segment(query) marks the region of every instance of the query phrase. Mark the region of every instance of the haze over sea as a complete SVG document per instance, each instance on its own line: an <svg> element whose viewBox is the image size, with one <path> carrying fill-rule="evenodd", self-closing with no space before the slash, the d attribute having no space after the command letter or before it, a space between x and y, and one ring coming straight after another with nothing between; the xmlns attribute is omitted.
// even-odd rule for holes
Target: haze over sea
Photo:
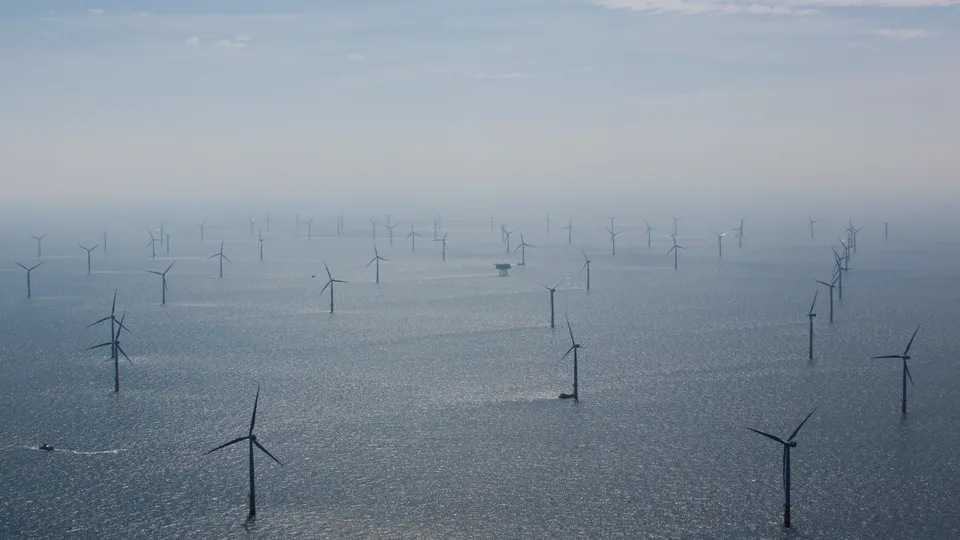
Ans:
<svg viewBox="0 0 960 540"><path fill-rule="evenodd" d="M464 213L444 217L449 246L446 263L431 238L430 214L406 215L394 208L394 247L380 228L381 284L374 283L369 215L347 211L345 233L337 238L333 215L315 221L311 240L286 214L274 214L261 261L244 215L209 221L202 244L191 219L166 224L171 252L150 260L146 231L160 226L153 218L110 223L107 253L94 251L92 276L77 243L101 243L102 228L85 220L47 222L42 266L33 273L33 299L26 299L24 273L12 260L34 265L36 245L27 226L7 223L0 248L10 261L0 272L0 479L0 536L7 538L451 538L957 538L960 534L957 445L960 293L958 243L944 228L904 219L891 223L890 241L883 242L883 215L853 216L860 231L834 324L829 324L826 289L817 302L815 360L806 359L807 311L819 278L828 281L846 216L819 216L816 241L809 238L805 216L747 218L743 248L728 234L721 262L711 231L733 228L737 220L681 216L679 272L672 268L669 216L655 214L653 248L647 248L641 216L622 216L616 256L610 256L605 215L574 215L574 244L567 246L566 217L555 214L550 235L535 214L496 217L525 234L527 263L498 278L493 263L519 261L489 229L489 217ZM205 457L200 454L245 432L257 385L261 390L256 430L260 440L285 466L257 455L258 519L245 525L247 486L246 450L239 445ZM106 340L107 330L86 325L108 314L114 289L130 330L122 344L134 364L121 364L121 392L115 395L108 352L83 350ZM793 451L793 531L781 528L782 489L779 447L745 429L749 426L785 436L816 406ZM536 282L558 286L557 319L568 315L581 349L579 403L555 399L572 387L567 328L549 329L549 296ZM908 415L900 417L900 364L866 357L901 352L917 323L922 326L913 347ZM335 313L329 315L323 261L339 279ZM160 279L143 271L165 269L173 260L166 306L160 306ZM230 260L220 281L214 259L221 239ZM421 234L415 254L403 239L412 218ZM586 292L581 247L591 257L591 290ZM36 451L44 442L64 451Z"/></svg>

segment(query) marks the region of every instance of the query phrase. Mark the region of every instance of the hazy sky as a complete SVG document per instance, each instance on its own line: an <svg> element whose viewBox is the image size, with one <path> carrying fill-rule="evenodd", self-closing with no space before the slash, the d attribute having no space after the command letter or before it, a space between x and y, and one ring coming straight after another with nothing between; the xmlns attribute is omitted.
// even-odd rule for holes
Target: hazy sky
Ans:
<svg viewBox="0 0 960 540"><path fill-rule="evenodd" d="M894 196L908 190L935 198L956 197L960 180L960 0L365 0L356 2L291 0L114 0L94 2L13 0L0 3L0 169L3 206L114 196L156 200L189 192L204 201L221 192L228 199L326 201L334 197L529 194L678 197L689 194L794 193L806 188L846 195L862 190Z"/></svg>

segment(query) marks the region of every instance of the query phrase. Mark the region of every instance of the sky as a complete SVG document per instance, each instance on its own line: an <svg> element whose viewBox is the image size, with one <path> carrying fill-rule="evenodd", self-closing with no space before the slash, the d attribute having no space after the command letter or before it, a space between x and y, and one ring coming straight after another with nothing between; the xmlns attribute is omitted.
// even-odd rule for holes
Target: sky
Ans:
<svg viewBox="0 0 960 540"><path fill-rule="evenodd" d="M0 206L21 208L113 201L272 204L328 204L333 200L461 200L491 203L507 198L554 200L736 200L743 197L821 198L955 201L960 193L960 107L960 0L366 0L362 2L286 0L25 1L0 2Z"/></svg>

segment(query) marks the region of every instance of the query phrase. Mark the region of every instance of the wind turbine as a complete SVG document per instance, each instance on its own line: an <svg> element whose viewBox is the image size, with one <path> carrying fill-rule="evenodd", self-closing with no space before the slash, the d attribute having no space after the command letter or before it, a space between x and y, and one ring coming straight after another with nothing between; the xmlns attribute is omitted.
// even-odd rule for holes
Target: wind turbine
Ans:
<svg viewBox="0 0 960 540"><path fill-rule="evenodd" d="M110 340L116 340L115 333L116 326L120 321L116 320L115 313L117 293L116 291L114 292L110 315L92 323L87 327L89 328L106 321L110 321L111 324L110 329ZM116 357L116 352L114 348L111 348L111 358Z"/></svg>
<svg viewBox="0 0 960 540"><path fill-rule="evenodd" d="M572 218L570 218L570 219L567 226L563 227L563 230L567 230L568 234L568 245L573 243L572 242L572 234L575 230L572 225Z"/></svg>
<svg viewBox="0 0 960 540"><path fill-rule="evenodd" d="M212 255L207 259L219 258L219 278L223 278L223 261L226 260L232 263L230 259L223 254L223 250L224 244L221 240L221 247L219 252Z"/></svg>
<svg viewBox="0 0 960 540"><path fill-rule="evenodd" d="M438 230L442 230L442 216L438 213L440 212L436 212L436 218L437 228Z"/></svg>
<svg viewBox="0 0 960 540"><path fill-rule="evenodd" d="M249 508L248 519L255 519L256 513L255 478L254 455L254 447L258 448L277 463L282 466L284 465L264 447L258 440L254 432L260 387L258 385L254 407L247 436L240 437L219 446L208 451L203 455L207 455L232 445L244 441L248 441L249 445L249 480L250 484L249 501Z"/></svg>
<svg viewBox="0 0 960 540"><path fill-rule="evenodd" d="M610 225L609 229L614 229L614 223L618 216L607 216L610 221Z"/></svg>
<svg viewBox="0 0 960 540"><path fill-rule="evenodd" d="M616 236L620 234L620 230L615 232L612 228L608 228L606 229L610 235L610 241L612 249L612 255L615 256L616 254L616 247L615 240Z"/></svg>
<svg viewBox="0 0 960 540"><path fill-rule="evenodd" d="M648 224L650 223L645 220L646 229L645 232L646 236L647 234L648 242L648 248L651 247L652 243L652 236L651 232L655 229Z"/></svg>
<svg viewBox="0 0 960 540"><path fill-rule="evenodd" d="M919 325L918 325L902 355L888 355L871 357L871 359L902 359L902 395L901 410L902 414L906 414L907 410L907 388L906 383L909 377L912 386L913 382L908 366L907 361L911 359L909 355L909 351L919 329Z"/></svg>
<svg viewBox="0 0 960 540"><path fill-rule="evenodd" d="M404 238L408 238L411 239L411 247L412 252L415 252L415 238L422 235L418 234L420 233L415 232L413 224L411 222L411 232Z"/></svg>
<svg viewBox="0 0 960 540"><path fill-rule="evenodd" d="M253 236L254 234L254 230L255 220L251 217L252 218L248 218L249 222L250 231L250 235Z"/></svg>
<svg viewBox="0 0 960 540"><path fill-rule="evenodd" d="M311 217L311 219L307 221L306 222L308 226L308 239L312 238L312 222L314 221L315 217Z"/></svg>
<svg viewBox="0 0 960 540"><path fill-rule="evenodd" d="M578 401L578 351L582 346L575 341L569 319L567 316L566 320L572 344L571 348L569 349L561 359L561 361L567 357L572 351L573 355L573 394L560 393L559 399L574 399L574 401Z"/></svg>
<svg viewBox="0 0 960 540"><path fill-rule="evenodd" d="M123 354L124 358L133 364L120 345L120 336L122 329L126 328L123 322L125 318L125 312L118 322L115 335L111 335L111 341L107 342L86 349L91 350L107 346L111 346L112 354L112 359L114 361L115 388L114 392L119 393L120 389L119 366L119 354Z"/></svg>
<svg viewBox="0 0 960 540"><path fill-rule="evenodd" d="M45 233L39 236L32 236L37 242L37 255L38 259L41 258L41 249L42 239L48 234L46 233Z"/></svg>
<svg viewBox="0 0 960 540"><path fill-rule="evenodd" d="M751 428L747 429L777 442L783 445L783 460L782 471L784 484L785 496L784 510L783 519L784 527L791 527L790 502L791 471L790 450L796 447L797 443L793 440L796 436L802 427L817 409L815 408L798 426L793 432L788 439L784 440L774 435Z"/></svg>
<svg viewBox="0 0 960 540"><path fill-rule="evenodd" d="M838 278L838 274L835 272L832 278L832 282L828 283L820 280L815 280L816 282L825 286L829 289L830 295L830 322L833 323L834 321L834 289L836 286Z"/></svg>
<svg viewBox="0 0 960 540"><path fill-rule="evenodd" d="M542 220L546 222L546 231L548 235L550 232L551 219L549 213L542 219Z"/></svg>
<svg viewBox="0 0 960 540"><path fill-rule="evenodd" d="M889 237L888 232L888 228L889 222L885 220L884 224L885 242L888 241Z"/></svg>
<svg viewBox="0 0 960 540"><path fill-rule="evenodd" d="M669 255L672 251L675 257L675 270L678 270L678 258L679 250L686 249L682 246L678 245L676 241L676 237L672 235L673 245L669 251L665 254Z"/></svg>
<svg viewBox="0 0 960 540"><path fill-rule="evenodd" d="M18 262L15 263L22 268L27 271L27 286L28 298L31 298L32 294L31 287L31 272L38 267L43 264L43 260L36 265L29 268Z"/></svg>
<svg viewBox="0 0 960 540"><path fill-rule="evenodd" d="M159 232L159 236L158 241L162 247L163 244L164 246L164 227L162 223L161 226L158 230Z"/></svg>
<svg viewBox="0 0 960 540"><path fill-rule="evenodd" d="M842 260L840 256L834 248L833 253L835 257L836 268L835 272L837 276L838 286L838 299L842 301L842 293L843 289L842 282L842 277L844 270L842 264Z"/></svg>
<svg viewBox="0 0 960 540"><path fill-rule="evenodd" d="M164 244L166 253L168 256L170 252L170 235L168 232L166 235L166 240Z"/></svg>
<svg viewBox="0 0 960 540"><path fill-rule="evenodd" d="M201 223L196 224L196 226L198 226L200 230L200 241L203 242L204 240L204 231L207 220L205 220Z"/></svg>
<svg viewBox="0 0 960 540"><path fill-rule="evenodd" d="M343 229L344 221L344 217L342 211L337 218L337 232L338 236L340 235Z"/></svg>
<svg viewBox="0 0 960 540"><path fill-rule="evenodd" d="M296 232L299 233L300 219L300 215L302 214L297 213L293 213L295 214L291 214L295 217L295 222Z"/></svg>
<svg viewBox="0 0 960 540"><path fill-rule="evenodd" d="M325 285L320 294L322 295L324 291L326 291L329 286L330 292L330 314L334 313L334 283L347 283L347 281L342 280L334 279L326 263L324 263L326 271L328 275L328 281Z"/></svg>
<svg viewBox="0 0 960 540"><path fill-rule="evenodd" d="M389 245L393 247L393 231L397 224L388 225L390 224L384 226L388 229L389 235Z"/></svg>
<svg viewBox="0 0 960 540"><path fill-rule="evenodd" d="M372 229L373 241L376 242L376 226L381 222L377 221L376 221L371 218L369 220L372 226Z"/></svg>
<svg viewBox="0 0 960 540"><path fill-rule="evenodd" d="M166 275L174 265L176 261L173 261L164 272L160 272L148 270L146 272L161 276L162 280L162 305L165 305L165 295L167 288Z"/></svg>
<svg viewBox="0 0 960 540"><path fill-rule="evenodd" d="M103 248L105 254L107 251L107 233L105 229L104 228L103 237Z"/></svg>
<svg viewBox="0 0 960 540"><path fill-rule="evenodd" d="M262 231L258 231L259 236L259 240L258 244L260 261L263 261L263 249L264 239L262 235Z"/></svg>
<svg viewBox="0 0 960 540"><path fill-rule="evenodd" d="M100 245L95 245L94 247L90 248L88 248L82 245L78 244L79 247L87 252L88 272L88 274L91 274L91 252L96 249Z"/></svg>
<svg viewBox="0 0 960 540"><path fill-rule="evenodd" d="M679 222L681 218L676 217L671 214L670 215L673 220L673 224L672 226L673 232L673 236L676 236L678 233L678 222Z"/></svg>
<svg viewBox="0 0 960 540"><path fill-rule="evenodd" d="M271 215L272 214L268 213L265 220L267 232L270 233L271 229Z"/></svg>
<svg viewBox="0 0 960 540"><path fill-rule="evenodd" d="M548 287L542 283L538 282L539 286L540 285L550 293L550 306L551 316L550 327L555 329L555 301L554 297L557 287L566 279L562 280L552 287Z"/></svg>
<svg viewBox="0 0 960 540"><path fill-rule="evenodd" d="M814 230L814 224L818 222L818 220L814 220L811 216L808 216L809 222L809 227L810 237L811 239L815 239Z"/></svg>
<svg viewBox="0 0 960 540"><path fill-rule="evenodd" d="M392 213L389 213L384 215L386 218L386 223L385 227L389 228L391 224Z"/></svg>
<svg viewBox="0 0 960 540"><path fill-rule="evenodd" d="M725 235L726 237L727 232L725 232L721 234L716 234L716 235L718 239L718 251L719 255L718 258L722 258L722 240Z"/></svg>
<svg viewBox="0 0 960 540"><path fill-rule="evenodd" d="M814 319L817 315L814 311L815 305L819 291L819 289L816 289L814 298L807 316L809 320L809 341L808 356L811 361L813 358L813 351L814 329L813 323Z"/></svg>
<svg viewBox="0 0 960 540"><path fill-rule="evenodd" d="M151 230L148 230L148 234L150 235L150 240L148 243L148 247L151 247L151 258L155 258L156 256L155 247L157 240L153 235Z"/></svg>
<svg viewBox="0 0 960 540"><path fill-rule="evenodd" d="M490 229L491 235L494 231L494 224L495 222L494 217L492 214L490 217Z"/></svg>
<svg viewBox="0 0 960 540"><path fill-rule="evenodd" d="M372 264L376 263L376 283L379 283L379 265L381 260L389 262L389 260L379 256L376 246L374 244L375 253L375 257L365 266L368 267Z"/></svg>
<svg viewBox="0 0 960 540"><path fill-rule="evenodd" d="M522 255L522 260L520 265L525 266L525 247L536 247L526 243L521 232L520 232L521 242L514 251L520 250Z"/></svg>
<svg viewBox="0 0 960 540"><path fill-rule="evenodd" d="M503 229L506 239L506 251L509 255L510 251L510 235L517 231L514 230L508 231L505 229Z"/></svg>
<svg viewBox="0 0 960 540"><path fill-rule="evenodd" d="M738 243L738 248L742 248L742 244L743 232L744 222L746 218L740 218L740 225L732 230L737 231Z"/></svg>
<svg viewBox="0 0 960 540"><path fill-rule="evenodd" d="M447 235L449 231L446 231L442 238L433 240L435 242L441 242L442 244L442 260L445 261L445 254L447 247L446 238L447 240Z"/></svg>
<svg viewBox="0 0 960 540"><path fill-rule="evenodd" d="M586 290L589 291L590 289L590 266L591 262L587 256L584 250L581 248L582 253L585 261L585 263L581 269L580 273L578 275L582 274L586 269Z"/></svg>

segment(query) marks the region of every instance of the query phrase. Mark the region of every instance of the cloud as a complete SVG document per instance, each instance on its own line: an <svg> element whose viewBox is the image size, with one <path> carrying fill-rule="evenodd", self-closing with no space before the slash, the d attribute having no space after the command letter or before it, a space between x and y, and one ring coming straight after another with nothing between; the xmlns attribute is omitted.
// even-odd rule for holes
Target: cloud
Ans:
<svg viewBox="0 0 960 540"><path fill-rule="evenodd" d="M236 42L246 42L251 40L251 37L245 34L237 34L234 38L235 43Z"/></svg>
<svg viewBox="0 0 960 540"><path fill-rule="evenodd" d="M363 54L357 53L352 53L347 55L346 59L356 62L360 62L364 61L365 58Z"/></svg>
<svg viewBox="0 0 960 540"><path fill-rule="evenodd" d="M927 30L920 29L898 28L894 28L892 29L879 29L872 32L876 35L889 38L901 40L906 40L921 39L930 37L934 34Z"/></svg>
<svg viewBox="0 0 960 540"><path fill-rule="evenodd" d="M186 45L196 46L200 44L200 40L199 36L191 36L185 40Z"/></svg>
<svg viewBox="0 0 960 540"><path fill-rule="evenodd" d="M533 78L532 74L520 72L506 72L504 73L477 73L470 75L470 78L478 80L504 80L525 79L529 79Z"/></svg>
<svg viewBox="0 0 960 540"><path fill-rule="evenodd" d="M88 10L89 13L95 15L104 15L105 13L106 12L102 9L96 8L92 8Z"/></svg>
<svg viewBox="0 0 960 540"><path fill-rule="evenodd" d="M704 14L744 14L767 15L812 15L829 8L874 7L878 8L941 7L960 5L960 0L586 0L592 3L610 9L618 9L661 14L697 15Z"/></svg>
<svg viewBox="0 0 960 540"><path fill-rule="evenodd" d="M223 39L218 41L214 45L217 47L223 48L238 49L242 49L246 48L246 44L242 42L227 40L229 39Z"/></svg>

